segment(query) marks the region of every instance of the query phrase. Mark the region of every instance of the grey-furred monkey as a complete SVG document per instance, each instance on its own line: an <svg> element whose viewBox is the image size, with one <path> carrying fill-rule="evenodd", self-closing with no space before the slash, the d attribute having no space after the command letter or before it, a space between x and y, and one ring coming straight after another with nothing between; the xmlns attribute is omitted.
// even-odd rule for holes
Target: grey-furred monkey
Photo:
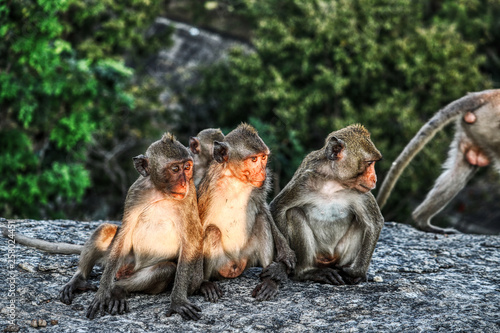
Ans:
<svg viewBox="0 0 500 333"><path fill-rule="evenodd" d="M196 187L198 187L203 177L208 170L209 165L213 159L213 141L224 141L224 135L220 129L209 128L201 131L194 137L191 137L189 141L189 147L191 151L194 155L194 182Z"/></svg>
<svg viewBox="0 0 500 333"><path fill-rule="evenodd" d="M202 284L202 292L208 300L215 302L223 295L217 285L209 280L238 277L248 267L261 266L267 268L267 274L261 276L262 281L254 290L252 294L257 300L266 300L276 296L279 282L288 277L280 272L293 270L295 263L295 255L277 228L272 219L266 200L270 185L266 169L267 162L270 151L253 127L246 124L242 124L225 136L222 142L214 141L214 159L199 187L198 198L200 216L205 233L204 244L204 273L206 281Z"/></svg>
<svg viewBox="0 0 500 333"><path fill-rule="evenodd" d="M306 156L290 181L270 204L271 213L277 225L297 255L297 261L294 278L298 280L306 280L337 285L358 283L365 280L374 249L378 240L384 221L374 197L370 192L376 185L375 162L383 158L370 139L369 133L363 126L355 124L331 133L326 139L325 144L320 150L314 151Z"/></svg>
<svg viewBox="0 0 500 333"><path fill-rule="evenodd" d="M379 205L383 207L402 172L418 152L432 139L435 134L452 121L456 124L455 135L450 147L447 160L444 164L444 170L425 199L413 212L412 216L418 229L430 232L443 233L456 233L455 228L440 228L431 224L431 219L443 209L458 193L472 177L478 167L487 166L492 160L496 170L500 173L500 89L471 93L451 103L436 113L419 131L393 163L385 178L377 197Z"/></svg>
<svg viewBox="0 0 500 333"><path fill-rule="evenodd" d="M94 289L87 281L94 265L100 263L105 265L98 290L85 315L91 319L105 312L112 314L122 314L128 311L126 297L129 292L144 292L154 294L164 291L173 281L173 288L171 294L171 305L167 315L178 313L185 319L199 319L201 310L189 301L187 295L198 290L203 280L202 242L203 238L201 224L198 213L196 192L192 176L193 161L190 152L170 134L165 134L161 139L150 145L145 154L134 157L134 164L140 176L129 189L125 203L124 214L121 227L107 223L100 225L83 246L60 243L55 244L18 235L15 238L24 244L55 253L81 253L77 271L60 292L60 301L70 305L77 290Z"/></svg>

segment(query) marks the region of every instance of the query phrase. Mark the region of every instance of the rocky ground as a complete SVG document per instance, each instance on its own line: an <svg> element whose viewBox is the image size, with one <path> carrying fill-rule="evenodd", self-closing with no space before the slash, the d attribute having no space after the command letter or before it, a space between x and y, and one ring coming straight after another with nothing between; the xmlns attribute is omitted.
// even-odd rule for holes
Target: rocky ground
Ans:
<svg viewBox="0 0 500 333"><path fill-rule="evenodd" d="M190 298L203 309L203 317L197 322L184 321L177 315L165 317L169 304L169 292L155 296L134 294L129 298L130 313L120 316L105 316L91 321L85 318L86 307L91 302L94 292L79 294L70 306L61 303L57 296L62 285L68 281L77 267L78 255L52 255L18 245L9 247L6 237L0 240L2 259L0 263L0 329L8 331L81 332L252 332L256 331L281 332L365 332L369 331L402 332L438 331L453 332L500 332L500 236L466 235L438 235L423 233L403 224L386 223L375 251L369 273L369 282L354 286L333 286L290 281L282 287L277 298L266 302L256 302L249 294L258 282L259 268L250 269L242 277L220 283L226 295L217 303L213 304L204 301L200 295ZM49 221L20 220L12 221L0 219L0 226L13 228L23 234L48 240L81 244L101 222L84 222L63 220ZM92 279L98 284L101 270L96 268ZM15 325L8 326L14 316Z"/></svg>

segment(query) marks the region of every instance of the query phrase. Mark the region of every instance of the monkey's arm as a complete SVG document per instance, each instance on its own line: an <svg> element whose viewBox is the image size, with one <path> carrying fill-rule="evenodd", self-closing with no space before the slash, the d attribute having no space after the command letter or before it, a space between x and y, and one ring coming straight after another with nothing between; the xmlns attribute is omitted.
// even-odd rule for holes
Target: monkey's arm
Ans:
<svg viewBox="0 0 500 333"><path fill-rule="evenodd" d="M83 245L78 245L67 243L59 243L61 242L54 243L34 238L29 237L18 233L13 233L13 239L18 243L29 247L33 247L44 251L49 253L64 254L80 254L83 248ZM2 228L2 232L3 236L10 239L12 235L7 228Z"/></svg>
<svg viewBox="0 0 500 333"><path fill-rule="evenodd" d="M181 247L177 267L173 289L171 293L171 306L166 316L170 316L174 313L179 313L185 319L198 320L201 316L199 307L189 302L187 296L189 291L193 292L199 289L203 279L203 248L202 250L203 237L201 223L197 215L186 219L189 222L184 230L179 233L182 235Z"/></svg>
<svg viewBox="0 0 500 333"><path fill-rule="evenodd" d="M275 260L286 265L286 270L288 274L295 268L296 260L296 256L294 251L290 247L287 241L276 225L273 218L270 213L269 209L264 209L263 217L267 222L270 227L272 235L274 241L275 253Z"/></svg>
<svg viewBox="0 0 500 333"><path fill-rule="evenodd" d="M191 280L202 274L203 267L202 266L201 249L195 253L193 253L192 249L183 248L181 251L177 267L173 289L171 295L171 306L166 316L170 316L174 313L178 313L185 319L197 320L201 318L201 309L197 306L191 303L187 298L188 290Z"/></svg>
<svg viewBox="0 0 500 333"><path fill-rule="evenodd" d="M119 229L111 246L110 252L107 259L105 268L101 278L99 288L93 300L87 310L86 316L90 319L95 318L97 314L102 314L106 311L113 315L117 314L121 314L128 311L128 305L125 299L126 295L126 291L122 288L115 285L114 280L118 270L123 262L125 257L129 254L132 248L131 235L132 225L127 225L124 220L123 227Z"/></svg>
<svg viewBox="0 0 500 333"><path fill-rule="evenodd" d="M354 206L356 222L363 231L363 239L360 248L359 253L352 264L342 269L345 272L349 275L354 278L360 277L364 280L366 276L371 260L377 242L384 223L384 219L374 197L370 192L362 196L363 198L358 204Z"/></svg>

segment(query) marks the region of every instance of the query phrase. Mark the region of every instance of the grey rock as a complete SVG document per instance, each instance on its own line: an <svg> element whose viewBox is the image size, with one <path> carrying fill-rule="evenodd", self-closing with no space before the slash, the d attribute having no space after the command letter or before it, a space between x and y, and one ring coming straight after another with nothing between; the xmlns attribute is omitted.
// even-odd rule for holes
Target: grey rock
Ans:
<svg viewBox="0 0 500 333"><path fill-rule="evenodd" d="M2 302L0 306L0 330L11 331L19 328L23 332L151 332L342 332L420 332L424 331L465 332L500 332L500 236L459 234L455 235L437 235L420 232L407 225L389 222L383 228L369 271L368 282L353 286L334 286L290 281L282 286L277 298L266 302L258 302L251 297L251 291L259 283L260 268L251 268L237 279L221 281L220 285L226 294L219 302L214 304L204 301L201 296L191 296L191 300L202 308L203 316L198 322L185 321L178 315L165 317L169 304L169 292L156 295L132 294L129 298L130 312L121 316L108 315L89 321L85 316L85 311L96 292L79 293L70 307L58 301L58 292L74 273L79 259L77 255L53 255L19 245L10 246L6 237L0 240L4 260L0 261L0 293ZM12 228L28 236L54 241L82 244L101 222L95 221L90 222L61 220L45 221L0 219L0 226ZM97 285L102 269L95 269L91 279ZM46 323L46 327L33 328L30 324L33 319ZM21 267L35 267L33 271Z"/></svg>

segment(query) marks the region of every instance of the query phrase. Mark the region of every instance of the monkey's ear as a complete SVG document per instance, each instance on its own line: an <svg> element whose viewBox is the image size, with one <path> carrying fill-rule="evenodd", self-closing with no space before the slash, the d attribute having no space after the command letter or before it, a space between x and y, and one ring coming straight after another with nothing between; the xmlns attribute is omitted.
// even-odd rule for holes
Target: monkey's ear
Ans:
<svg viewBox="0 0 500 333"><path fill-rule="evenodd" d="M197 137L190 137L189 142L189 147L190 149L193 154L199 154L201 151L199 138Z"/></svg>
<svg viewBox="0 0 500 333"><path fill-rule="evenodd" d="M332 137L329 141L325 150L326 158L333 161L338 160L342 158L342 152L345 147L345 143L342 140L335 137Z"/></svg>
<svg viewBox="0 0 500 333"><path fill-rule="evenodd" d="M143 176L145 177L149 176L149 160L146 156L141 154L135 157L133 157L134 166L137 171Z"/></svg>
<svg viewBox="0 0 500 333"><path fill-rule="evenodd" d="M219 163L222 163L227 162L229 157L228 154L229 148L228 144L224 142L214 141L213 146L213 159Z"/></svg>

